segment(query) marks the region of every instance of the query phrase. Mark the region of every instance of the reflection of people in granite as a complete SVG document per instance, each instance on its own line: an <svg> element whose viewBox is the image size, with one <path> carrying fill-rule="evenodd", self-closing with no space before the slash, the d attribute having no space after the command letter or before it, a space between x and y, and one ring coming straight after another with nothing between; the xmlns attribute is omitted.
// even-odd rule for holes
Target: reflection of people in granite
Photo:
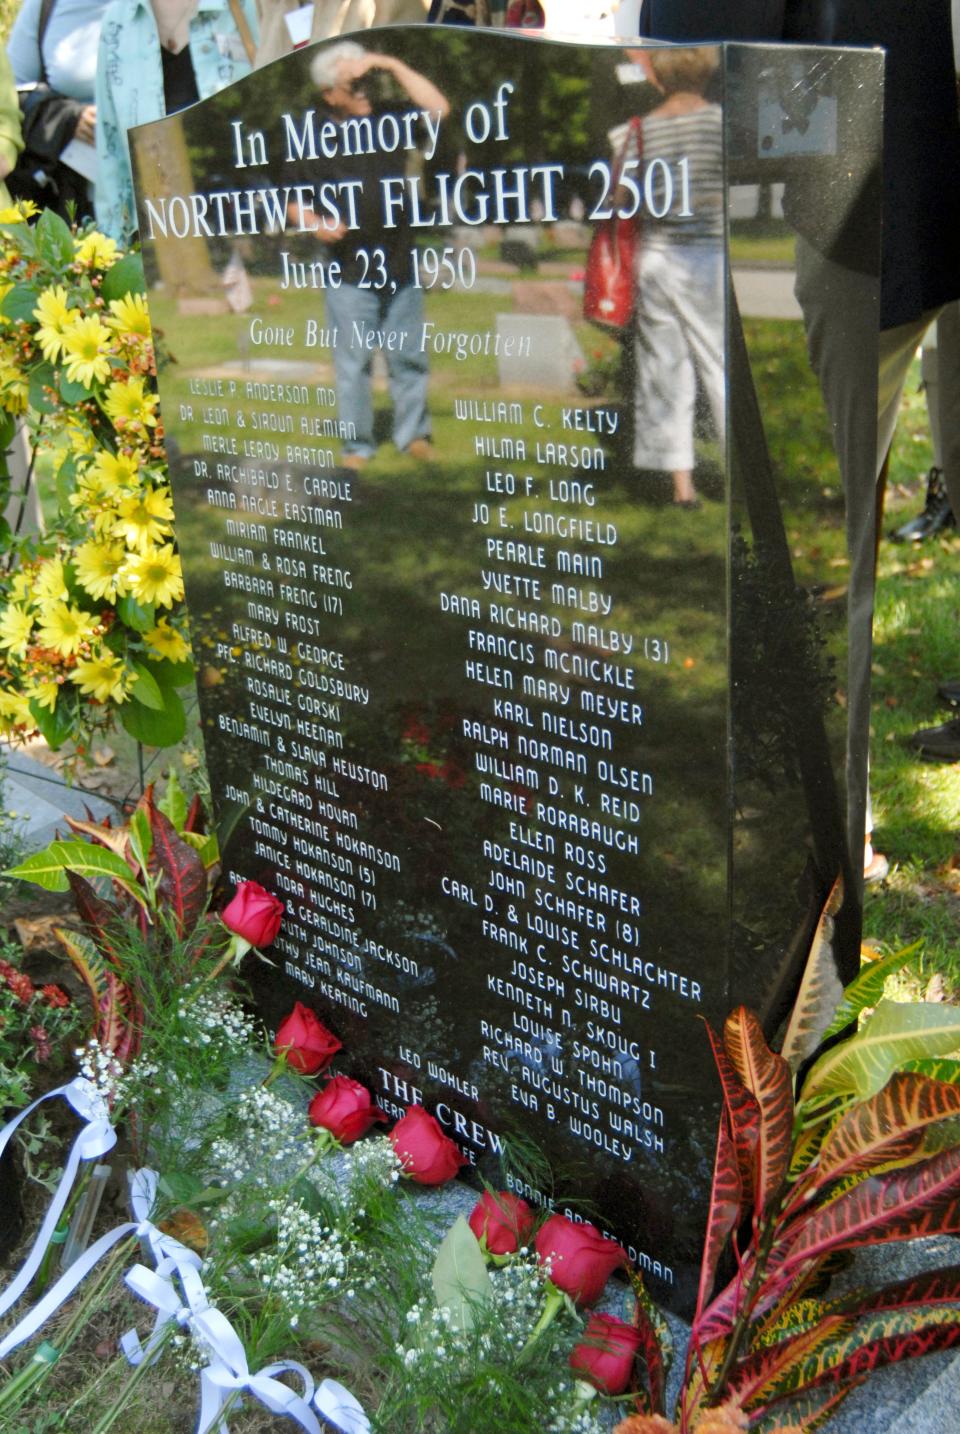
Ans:
<svg viewBox="0 0 960 1434"><path fill-rule="evenodd" d="M811 361L821 383L844 481L850 576L848 604L849 656L847 706L850 738L848 756L852 845L859 841L859 793L867 763L876 546L889 451L906 379L918 344L942 307L960 297L957 235L960 230L960 141L949 0L906 6L899 0L811 0L801 8L780 0L644 0L640 32L653 38L694 43L697 39L790 40L845 46L881 45L886 50L881 204L882 250L879 332L876 324L874 258L865 224L856 221L859 197L853 195L841 226L809 199L801 184L787 188L785 214L798 233L796 294L803 310ZM879 880L889 871L886 857L873 849L869 796L865 818L864 879ZM864 378L871 364L878 383L878 404ZM863 462L863 455L876 451L876 466ZM844 168L841 157L833 179L841 181Z"/></svg>
<svg viewBox="0 0 960 1434"><path fill-rule="evenodd" d="M718 51L703 48L654 51L645 56L652 79L665 98L642 122L643 162L636 172L638 181L650 159L660 160L651 204L644 204L637 272L638 294L635 313L635 359L636 363L634 465L638 468L671 472L674 504L687 508L698 506L694 480L694 420L698 384L708 402L721 442L724 430L722 118L720 108L703 96L718 63ZM683 214L678 191L673 198L665 191L665 175L676 176L681 159L689 163L690 193L695 196L694 215ZM620 126L609 135L615 154L636 158L636 143L628 126Z"/></svg>
<svg viewBox="0 0 960 1434"><path fill-rule="evenodd" d="M338 331L334 352L338 415L344 439L344 465L359 470L375 452L371 375L374 349L354 344L356 323L365 332L381 330L393 404L393 441L398 449L421 461L431 457L430 420L427 404L428 360L421 348L423 305L421 290L413 284L410 257L415 238L403 214L395 211L395 227L384 228L380 180L403 173L402 157L379 151L331 160L323 179L361 181L356 193L356 226L305 211L303 222L339 263L344 282L325 291L327 324ZM364 51L357 43L348 41L320 51L311 65L311 75L334 122L393 113L399 118L410 107L370 100L370 77L381 73L393 78L414 107L430 112L436 123L449 113L449 102L430 80L393 56Z"/></svg>

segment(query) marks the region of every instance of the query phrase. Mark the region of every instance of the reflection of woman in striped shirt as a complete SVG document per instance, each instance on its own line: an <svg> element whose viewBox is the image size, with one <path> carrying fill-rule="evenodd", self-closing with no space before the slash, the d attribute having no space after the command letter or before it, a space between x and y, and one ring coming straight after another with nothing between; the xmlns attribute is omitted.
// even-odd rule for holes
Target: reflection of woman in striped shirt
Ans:
<svg viewBox="0 0 960 1434"><path fill-rule="evenodd" d="M637 468L671 472L674 503L687 508L699 506L694 485L694 415L698 382L708 402L722 444L724 431L723 330L723 215L722 116L719 106L703 97L719 59L714 47L646 51L644 59L665 100L643 120L643 160L640 173L653 166L642 217L642 237L639 254L635 341L636 370L634 464ZM614 153L620 154L627 141L627 158L635 145L625 125L610 133ZM689 193L689 208L682 200Z"/></svg>

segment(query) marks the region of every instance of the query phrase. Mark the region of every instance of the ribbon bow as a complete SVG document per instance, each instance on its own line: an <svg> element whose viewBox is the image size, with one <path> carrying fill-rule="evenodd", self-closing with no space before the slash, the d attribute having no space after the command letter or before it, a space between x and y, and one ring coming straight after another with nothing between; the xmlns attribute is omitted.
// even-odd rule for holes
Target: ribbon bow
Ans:
<svg viewBox="0 0 960 1434"><path fill-rule="evenodd" d="M322 1434L321 1427L310 1407L314 1392L314 1381L308 1370L297 1361L289 1360L270 1364L254 1375L250 1372L244 1346L230 1322L219 1310L209 1307L191 1317L190 1326L207 1351L210 1362L201 1373L201 1405L198 1434L230 1434L222 1413L232 1394L247 1391L274 1413L293 1419L309 1434ZM274 1377L281 1372L293 1372L302 1379L304 1388L302 1396Z"/></svg>
<svg viewBox="0 0 960 1434"><path fill-rule="evenodd" d="M84 1078L78 1077L66 1085L49 1092L24 1109L0 1130L0 1155L4 1151L20 1124L44 1101L62 1095L85 1123L73 1142L62 1176L30 1253L17 1275L0 1296L0 1318L17 1303L39 1269L74 1185L81 1162L98 1159L115 1146L116 1137L107 1106L94 1085ZM13 1338L21 1330L19 1324L0 1344L0 1359L28 1335Z"/></svg>

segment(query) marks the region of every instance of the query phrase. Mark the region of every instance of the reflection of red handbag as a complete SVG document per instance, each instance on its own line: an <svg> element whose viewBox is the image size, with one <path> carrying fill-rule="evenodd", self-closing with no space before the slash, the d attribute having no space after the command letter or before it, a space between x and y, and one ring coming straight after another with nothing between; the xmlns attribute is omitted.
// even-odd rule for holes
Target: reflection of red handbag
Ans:
<svg viewBox="0 0 960 1434"><path fill-rule="evenodd" d="M623 330L629 326L635 309L637 293L636 263L640 241L638 219L621 219L615 215L599 225L592 238L585 266L583 311L585 319L611 329ZM635 135L638 153L638 169L642 156L642 129L639 119L631 121L611 179L610 194L615 195L619 174L630 143L631 135Z"/></svg>

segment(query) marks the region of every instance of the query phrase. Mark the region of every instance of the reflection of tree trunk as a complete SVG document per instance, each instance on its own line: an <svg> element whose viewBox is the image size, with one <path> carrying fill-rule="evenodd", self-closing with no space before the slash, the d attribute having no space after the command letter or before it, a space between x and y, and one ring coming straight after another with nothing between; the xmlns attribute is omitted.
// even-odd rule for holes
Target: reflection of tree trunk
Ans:
<svg viewBox="0 0 960 1434"><path fill-rule="evenodd" d="M179 313L216 314L226 312L227 306L220 283L211 263L206 241L200 237L175 238L155 234L153 242L161 280L176 296ZM189 195L193 189L193 178L182 122L151 126L136 137L136 165L141 192L169 197Z"/></svg>

